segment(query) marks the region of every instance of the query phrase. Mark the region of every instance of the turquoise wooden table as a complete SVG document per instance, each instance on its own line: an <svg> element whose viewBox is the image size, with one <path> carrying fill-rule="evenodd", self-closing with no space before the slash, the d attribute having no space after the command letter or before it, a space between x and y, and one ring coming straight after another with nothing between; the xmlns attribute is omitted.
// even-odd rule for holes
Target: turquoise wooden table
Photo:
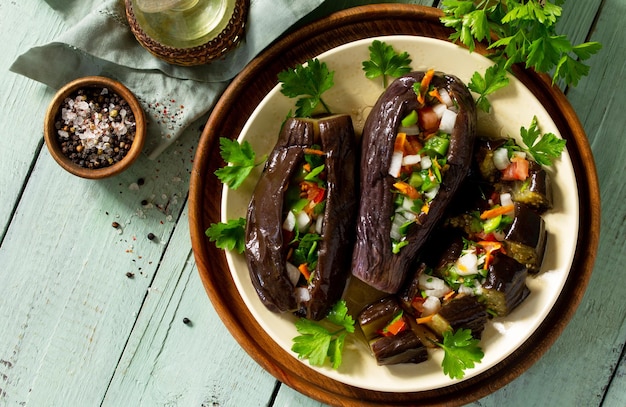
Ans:
<svg viewBox="0 0 626 407"><path fill-rule="evenodd" d="M217 316L200 281L190 244L187 199L190 174L204 117L154 161L142 156L129 171L109 179L95 182L77 178L65 172L53 160L42 142L42 117L55 90L8 71L13 60L31 47L49 42L61 33L61 19L46 3L34 0L0 2L0 94L2 98L0 113L0 406L318 406L322 405L276 381L240 348ZM592 74L565 93L583 124L595 157L602 199L602 232L595 267L582 303L559 339L537 363L509 384L470 406L626 406L626 302L623 296L626 258L626 189L624 185L626 146L624 131L626 36L622 22L626 9L626 0L568 1L559 28L576 42L590 40L602 42L604 49L590 60ZM338 9L371 2L340 1L324 6L308 19L315 19ZM436 0L413 3L436 5Z"/></svg>

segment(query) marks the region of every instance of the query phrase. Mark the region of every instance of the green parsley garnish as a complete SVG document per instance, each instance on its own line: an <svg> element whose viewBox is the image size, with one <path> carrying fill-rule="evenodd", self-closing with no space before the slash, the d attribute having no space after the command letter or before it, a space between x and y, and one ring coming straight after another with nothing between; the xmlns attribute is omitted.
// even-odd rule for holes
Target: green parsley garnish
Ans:
<svg viewBox="0 0 626 407"><path fill-rule="evenodd" d="M560 156L565 146L566 142L564 139L559 139L552 133L546 133L542 135L538 127L538 121L536 116L534 116L529 129L522 127L520 131L523 143L525 144L524 150L532 156L539 164L546 165L551 165L553 160Z"/></svg>
<svg viewBox="0 0 626 407"><path fill-rule="evenodd" d="M367 79L373 79L383 76L383 87L387 88L387 80L389 76L394 77L399 77L411 71L410 64L412 62L407 52L397 53L392 46L378 40L374 40L368 48L370 52L370 60L362 62L362 68L365 72Z"/></svg>
<svg viewBox="0 0 626 407"><path fill-rule="evenodd" d="M443 339L443 343L434 342L444 350L445 354L442 362L443 372L453 379L462 379L465 375L464 370L475 367L475 363L479 363L482 359L484 355L482 349L478 346L479 340L472 337L471 330L467 329L460 329L453 333L448 331L444 332Z"/></svg>
<svg viewBox="0 0 626 407"><path fill-rule="evenodd" d="M240 186L250 173L254 167L262 163L265 159L265 156L262 161L256 162L256 155L248 141L239 144L236 140L220 137L220 153L225 162L232 164L223 167L215 171L215 175L224 183L228 185L231 189L236 189Z"/></svg>
<svg viewBox="0 0 626 407"><path fill-rule="evenodd" d="M239 253L243 252L245 248L245 226L246 220L243 218L230 220L226 223L221 222L212 224L206 231L205 234L209 237L210 241L215 242L216 246L221 249L235 250Z"/></svg>
<svg viewBox="0 0 626 407"><path fill-rule="evenodd" d="M296 322L296 330L301 334L293 339L292 351L296 352L299 359L308 359L311 366L322 366L329 359L334 369L338 369L342 362L342 354L345 341L348 333L353 333L355 321L348 313L348 309L344 300L340 300L332 308L324 320L318 322L302 318ZM332 331L324 326L332 326Z"/></svg>
<svg viewBox="0 0 626 407"><path fill-rule="evenodd" d="M553 70L553 83L563 79L567 85L576 86L579 80L589 72L589 66L583 62L601 49L599 42L590 42L574 45L565 36L556 34L556 25L561 15L563 0L509 0L503 1L483 0L479 1L467 0L444 0L442 4L445 15L441 19L445 26L453 28L455 32L449 37L453 41L457 41L468 47L470 51L474 50L476 41L486 41L490 49L495 52L489 56L495 61L495 68L490 72L473 77L469 87L480 95L480 108L489 112L490 104L485 97L503 86L503 78L513 64L524 63L527 68L532 68L539 72L548 73ZM495 41L491 39L494 34Z"/></svg>
<svg viewBox="0 0 626 407"><path fill-rule="evenodd" d="M299 98L296 103L295 117L311 117L318 105L321 104L327 113L331 113L330 109L322 99L322 94L334 86L334 71L329 70L327 64L316 59L311 59L307 61L306 66L298 65L293 69L287 69L278 73L278 79L281 84L281 93L290 98Z"/></svg>

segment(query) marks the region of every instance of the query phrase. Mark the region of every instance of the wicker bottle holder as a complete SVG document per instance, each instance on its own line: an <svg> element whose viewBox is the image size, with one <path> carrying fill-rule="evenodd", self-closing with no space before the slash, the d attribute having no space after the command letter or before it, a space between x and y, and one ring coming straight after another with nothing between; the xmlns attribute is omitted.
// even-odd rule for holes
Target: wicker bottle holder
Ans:
<svg viewBox="0 0 626 407"><path fill-rule="evenodd" d="M238 45L244 34L247 18L249 6L249 0L236 0L234 10L226 27L217 35L207 42L199 46L187 48L177 48L165 45L148 36L140 26L137 21L133 8L131 0L125 0L126 16L132 32L140 44L156 57L172 64L184 66L192 66L205 64L213 60L220 58Z"/></svg>

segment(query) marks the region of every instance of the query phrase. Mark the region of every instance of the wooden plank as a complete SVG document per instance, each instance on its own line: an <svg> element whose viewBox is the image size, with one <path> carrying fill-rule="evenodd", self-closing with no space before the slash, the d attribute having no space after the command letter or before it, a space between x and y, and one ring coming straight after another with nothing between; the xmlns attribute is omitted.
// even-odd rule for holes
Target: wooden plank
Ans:
<svg viewBox="0 0 626 407"><path fill-rule="evenodd" d="M163 406L172 405L264 406L271 397L275 383L274 378L267 373L244 352L224 326L212 306L200 280L191 249L187 214L186 210L180 219L158 271L151 286L134 328L104 400L103 406ZM189 322L183 323L185 317Z"/></svg>
<svg viewBox="0 0 626 407"><path fill-rule="evenodd" d="M6 40L0 41L0 74L0 95L2 95L2 109L0 109L0 194L0 240L6 231L15 206L32 164L34 156L42 144L42 130L44 113L53 91L31 80L8 71L15 58L29 48L49 41L65 29L65 25L57 15L43 2L31 0L16 2L1 2L0 7L0 31Z"/></svg>
<svg viewBox="0 0 626 407"><path fill-rule="evenodd" d="M38 159L0 250L0 309L13 311L0 316L0 372L2 393L7 404L29 403L33 405L100 405L137 317L183 206L188 187L190 171L199 135L198 126L193 126L159 160L151 161L142 156L130 170L116 177L100 181L82 180L63 171L44 149ZM155 233L156 239L148 240L147 233ZM112 228L112 222L120 223L120 229ZM127 272L134 273L133 279L126 276Z"/></svg>

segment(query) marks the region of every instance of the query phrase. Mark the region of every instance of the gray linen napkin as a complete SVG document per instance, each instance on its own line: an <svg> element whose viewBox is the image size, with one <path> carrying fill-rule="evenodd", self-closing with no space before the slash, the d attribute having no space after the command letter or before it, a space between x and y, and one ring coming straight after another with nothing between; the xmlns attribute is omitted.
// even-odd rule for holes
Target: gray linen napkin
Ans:
<svg viewBox="0 0 626 407"><path fill-rule="evenodd" d="M10 70L57 89L75 78L91 75L102 75L121 81L136 95L144 107L148 121L148 137L144 151L151 158L155 158L174 142L184 129L211 109L228 83L249 61L293 24L319 6L324 0L251 0L245 37L240 45L221 59L202 66L182 67L169 64L153 56L138 43L132 34L126 20L123 0L98 1L94 0L46 0L50 6L62 15L67 30L52 42L31 48L17 58L11 66Z"/></svg>

